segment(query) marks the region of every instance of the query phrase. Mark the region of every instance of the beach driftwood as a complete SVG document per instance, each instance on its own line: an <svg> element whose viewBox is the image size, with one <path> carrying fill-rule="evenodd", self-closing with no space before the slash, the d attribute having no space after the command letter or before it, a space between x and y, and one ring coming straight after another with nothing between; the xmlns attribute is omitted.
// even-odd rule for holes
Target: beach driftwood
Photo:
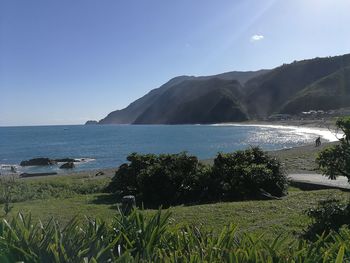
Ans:
<svg viewBox="0 0 350 263"><path fill-rule="evenodd" d="M131 213L131 211L135 208L136 204L135 196L131 195L127 195L122 198L121 203L122 204L121 209L123 213L123 214L127 215Z"/></svg>

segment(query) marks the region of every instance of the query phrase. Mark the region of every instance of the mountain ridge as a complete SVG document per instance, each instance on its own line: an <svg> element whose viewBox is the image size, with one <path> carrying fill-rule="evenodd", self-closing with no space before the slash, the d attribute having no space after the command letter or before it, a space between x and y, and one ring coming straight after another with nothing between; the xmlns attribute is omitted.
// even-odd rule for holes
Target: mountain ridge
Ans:
<svg viewBox="0 0 350 263"><path fill-rule="evenodd" d="M282 113L287 114L294 114L312 109L321 110L326 110L350 106L350 53L340 56L308 59L282 65L271 70L245 71L235 71L207 76L180 76L173 78L158 88L152 90L142 97L136 100L123 109L112 112L98 122L100 124L192 124L228 122L236 122L251 119L260 119L265 118L272 114ZM331 94L332 103L328 101L324 93Z"/></svg>

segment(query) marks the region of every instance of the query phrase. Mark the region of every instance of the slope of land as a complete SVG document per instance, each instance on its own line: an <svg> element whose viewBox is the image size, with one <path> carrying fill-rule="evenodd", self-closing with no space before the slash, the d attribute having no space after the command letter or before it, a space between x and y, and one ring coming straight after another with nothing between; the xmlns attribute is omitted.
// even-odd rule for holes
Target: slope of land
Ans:
<svg viewBox="0 0 350 263"><path fill-rule="evenodd" d="M103 124L176 124L215 123L263 119L273 114L298 114L303 111L316 110L330 110L350 107L350 54L341 56L318 58L294 62L290 64L285 64L272 70L264 70L249 72L229 72L211 76L196 77L192 76L180 76L172 79L159 88L153 90L124 109L112 112L98 123Z"/></svg>
<svg viewBox="0 0 350 263"><path fill-rule="evenodd" d="M241 93L240 88L250 79L268 72L268 70L258 70L260 71L242 72L228 72L216 75L196 77L192 76L181 76L173 78L159 88L151 90L149 93L132 103L124 109L112 112L99 122L101 124L130 124L135 122L142 123L160 123L168 119L156 120L150 116L146 116L146 112L150 113L154 112L154 107L159 111L154 114L161 115L163 110L172 111L176 111L176 107L181 104L183 108L179 110L179 114L183 114L184 110L189 107L190 100L192 99L194 103L201 104L202 108L205 108L208 97L213 96L216 101L210 103L213 108L217 104L217 108L207 112L208 120L224 108L231 110L227 115L232 115L232 111L231 106L238 109L240 103L231 100L236 97ZM238 118L230 118L231 121L237 121L244 120L241 110L237 110ZM222 90L222 86L235 86L235 91L233 89L226 94ZM181 121L181 118L173 113L174 118L169 116L169 123ZM160 101L160 98L168 102L173 103L171 107L165 103ZM202 113L202 117L198 115L198 120L202 120L207 115ZM196 120L197 118L186 118L192 120L196 123L201 122ZM203 103L198 97L202 94ZM181 90L181 94L176 90L177 88ZM160 102L162 105L161 109L159 112ZM201 91L202 86L206 91ZM192 116L197 116L193 111ZM148 119L152 119L152 121L145 121ZM199 92L197 95L195 92ZM223 118L227 119L228 117Z"/></svg>
<svg viewBox="0 0 350 263"><path fill-rule="evenodd" d="M302 233L310 222L310 218L304 213L307 209L315 207L319 201L329 198L335 198L345 200L349 197L348 193L337 189L325 190L316 190L304 191L290 186L288 195L281 200L229 202L188 206L179 206L168 208L172 213L171 217L177 226L184 224L190 224L207 229L211 229L217 232L221 231L223 226L231 224L238 225L240 231L247 231L254 234L264 234L263 238L267 240L272 239L277 235L282 234L291 240ZM118 205L114 196L101 191L108 182L108 178L92 178L87 174L85 175L34 179L24 180L21 187L27 191L27 200L13 203L13 208L7 218L14 216L19 212L32 215L35 223L39 219L46 223L52 216L64 225L76 216L82 221L86 217L96 217L110 222L117 213ZM29 199L30 193L41 190L41 195L37 195L34 199ZM62 185L70 185L70 191L62 191ZM155 213L155 210L144 210L145 216Z"/></svg>

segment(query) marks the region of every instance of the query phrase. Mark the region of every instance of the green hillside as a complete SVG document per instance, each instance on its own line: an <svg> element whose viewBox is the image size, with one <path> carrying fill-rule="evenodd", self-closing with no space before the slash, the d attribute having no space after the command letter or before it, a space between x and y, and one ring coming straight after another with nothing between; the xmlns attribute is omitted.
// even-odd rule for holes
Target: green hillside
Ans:
<svg viewBox="0 0 350 263"><path fill-rule="evenodd" d="M165 92L142 114L135 120L135 124L148 124L153 123L164 124L199 123L212 123L221 121L240 121L248 119L238 101L242 98L241 90L241 86L239 82L230 80L224 80L216 78L212 78L207 80L190 80L184 81L178 85L172 87Z"/></svg>
<svg viewBox="0 0 350 263"><path fill-rule="evenodd" d="M206 123L235 122L244 121L248 119L261 119L277 113L297 114L303 111L316 110L326 110L350 107L349 81L350 77L350 54L341 56L309 59L286 64L271 70L264 70L244 72L233 71L211 76L196 77L192 76L180 76L172 79L157 89L152 90L146 95L132 103L124 109L112 112L98 123L103 124L183 124Z"/></svg>
<svg viewBox="0 0 350 263"><path fill-rule="evenodd" d="M246 103L250 114L254 117L266 117L273 113L278 113L284 104L288 102L292 98L312 84L335 72L344 68L350 66L350 55L344 55L335 57L319 58L301 61L281 66L265 74L251 80L247 82L244 89L246 97ZM300 112L305 109L296 108L292 112L285 110L282 112L289 113L295 113ZM318 109L318 104L314 106ZM350 100L348 104L350 107Z"/></svg>
<svg viewBox="0 0 350 263"><path fill-rule="evenodd" d="M315 82L299 92L282 107L281 112L288 113L297 113L301 111L316 110L328 110L346 107L350 105L350 67L346 67L341 69L336 72L329 75Z"/></svg>

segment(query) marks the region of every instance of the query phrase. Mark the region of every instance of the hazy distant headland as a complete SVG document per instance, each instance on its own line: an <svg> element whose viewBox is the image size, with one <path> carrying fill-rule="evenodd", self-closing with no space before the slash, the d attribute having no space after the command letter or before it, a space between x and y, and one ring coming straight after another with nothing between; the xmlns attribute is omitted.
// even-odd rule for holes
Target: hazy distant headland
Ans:
<svg viewBox="0 0 350 263"><path fill-rule="evenodd" d="M198 124L232 122L267 119L272 116L281 114L285 116L298 114L302 112L314 110L324 111L335 110L346 107L350 107L350 53L342 56L309 59L282 65L271 70L263 70L247 72L240 72L236 71L210 76L195 77L191 76L179 76L172 79L160 87L152 90L144 96L133 102L124 109L113 111L97 123L100 124ZM86 124L97 124L93 120Z"/></svg>

